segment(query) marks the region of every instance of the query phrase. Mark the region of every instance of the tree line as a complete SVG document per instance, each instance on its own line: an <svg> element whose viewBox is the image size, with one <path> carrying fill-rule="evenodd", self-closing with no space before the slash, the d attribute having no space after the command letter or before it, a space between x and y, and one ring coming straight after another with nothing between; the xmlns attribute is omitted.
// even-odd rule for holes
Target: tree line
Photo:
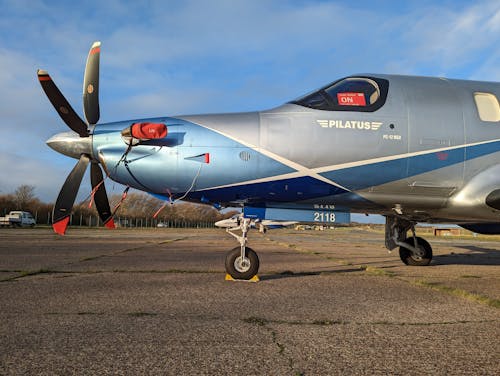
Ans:
<svg viewBox="0 0 500 376"><path fill-rule="evenodd" d="M130 192L122 203L122 194L111 195L109 199L112 210L120 203L115 215L124 218L151 218L161 209L156 219L163 221L212 222L231 217L237 211L231 211L223 214L211 206L181 202L172 205L147 194L143 193ZM41 201L35 194L35 187L28 185L21 185L12 193L0 195L0 215L4 215L14 210L29 211L38 218L38 222L42 222L52 215L54 203L46 203ZM87 218L91 216L97 216L97 212L94 204L90 203L91 199L89 198L73 206L73 217L80 217Z"/></svg>

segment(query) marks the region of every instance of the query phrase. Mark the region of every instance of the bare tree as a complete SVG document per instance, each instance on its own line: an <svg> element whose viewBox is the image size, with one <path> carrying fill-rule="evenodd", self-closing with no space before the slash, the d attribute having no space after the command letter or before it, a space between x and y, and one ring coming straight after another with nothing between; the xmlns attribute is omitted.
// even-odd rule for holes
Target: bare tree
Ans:
<svg viewBox="0 0 500 376"><path fill-rule="evenodd" d="M165 205L165 201L160 200L147 194L133 192L128 194L127 198L121 203L120 208L117 213L118 216L151 218L154 214L160 210L158 214L158 220L169 220L198 221L216 221L226 216L220 213L213 207L207 205L195 204L184 202L180 202L173 205L169 204ZM110 199L111 207L114 208L121 199L121 195L114 195Z"/></svg>
<svg viewBox="0 0 500 376"><path fill-rule="evenodd" d="M179 202L173 205L164 203L166 202L149 195L141 193L131 192L121 204L115 216L119 217L152 218L155 213L158 212L157 221L172 221L177 220L191 222L201 221L212 222L230 217L238 211L231 211L223 213L208 205L195 204L184 202ZM23 210L28 211L38 216L38 220L42 222L49 218L52 212L53 203L45 203L36 198L34 193L35 187L28 185L21 185L16 189L14 193L0 195L0 216L4 215L10 211L15 210ZM86 224L90 216L97 217L97 212L94 204L89 207L90 199L74 205L72 212L74 217L81 218L82 223ZM112 211L121 200L121 195L111 195L110 200L111 211Z"/></svg>
<svg viewBox="0 0 500 376"><path fill-rule="evenodd" d="M14 201L16 205L18 210L27 210L31 205L35 199L35 195L34 193L35 187L30 185L21 185L14 191Z"/></svg>
<svg viewBox="0 0 500 376"><path fill-rule="evenodd" d="M14 210L16 209L16 205L14 200L14 196L12 194L8 194L6 195L0 195L0 216L6 215L9 211Z"/></svg>

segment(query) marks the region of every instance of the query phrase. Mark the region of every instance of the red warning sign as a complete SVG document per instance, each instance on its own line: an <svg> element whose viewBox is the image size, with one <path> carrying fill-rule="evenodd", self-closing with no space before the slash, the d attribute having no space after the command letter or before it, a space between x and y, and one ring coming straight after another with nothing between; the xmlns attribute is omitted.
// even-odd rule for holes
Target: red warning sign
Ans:
<svg viewBox="0 0 500 376"><path fill-rule="evenodd" d="M337 93L337 97L338 103L339 105L350 106L366 106L366 102L365 97L363 93L359 93L347 92L345 93Z"/></svg>

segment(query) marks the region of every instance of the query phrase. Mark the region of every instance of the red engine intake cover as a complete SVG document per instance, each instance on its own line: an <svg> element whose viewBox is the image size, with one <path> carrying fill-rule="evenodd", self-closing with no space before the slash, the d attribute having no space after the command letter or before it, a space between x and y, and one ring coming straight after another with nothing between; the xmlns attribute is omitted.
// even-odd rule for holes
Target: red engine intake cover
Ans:
<svg viewBox="0 0 500 376"><path fill-rule="evenodd" d="M167 126L162 123L149 123L146 122L142 123L134 123L131 127L131 131L132 137L139 139L157 139L166 137L167 133Z"/></svg>

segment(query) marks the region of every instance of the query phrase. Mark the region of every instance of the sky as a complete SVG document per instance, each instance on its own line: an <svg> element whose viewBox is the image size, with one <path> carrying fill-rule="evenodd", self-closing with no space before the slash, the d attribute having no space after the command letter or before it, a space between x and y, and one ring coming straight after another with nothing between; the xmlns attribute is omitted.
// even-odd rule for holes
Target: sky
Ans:
<svg viewBox="0 0 500 376"><path fill-rule="evenodd" d="M12 193L21 184L33 185L37 196L45 202L54 202L59 190L76 161L52 151L44 142L54 134L68 130L42 91L36 76L37 68L47 70L73 107L82 116L82 83L87 53L94 40L101 40L100 91L101 123L135 118L200 113L236 112L269 109L342 77L357 73L391 73L493 81L500 81L500 0L470 1L305 1L218 0L202 1L80 1L0 0L0 194ZM83 199L91 192L88 175L84 180L77 200ZM108 194L121 193L123 187L118 184L107 184Z"/></svg>

